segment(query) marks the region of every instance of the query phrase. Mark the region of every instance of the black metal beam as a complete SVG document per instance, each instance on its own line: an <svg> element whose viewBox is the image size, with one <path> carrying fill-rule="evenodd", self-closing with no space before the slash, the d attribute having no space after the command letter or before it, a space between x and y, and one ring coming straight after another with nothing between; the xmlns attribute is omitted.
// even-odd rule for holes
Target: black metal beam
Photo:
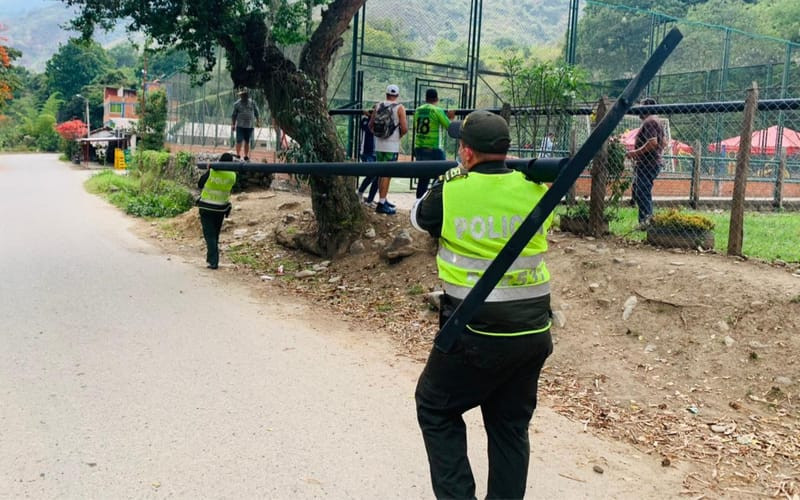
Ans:
<svg viewBox="0 0 800 500"><path fill-rule="evenodd" d="M653 78L683 37L678 28L673 28L653 53L637 76L631 81L613 106L569 162L550 188L498 254L464 300L459 305L436 336L435 343L436 348L446 353L452 350L466 325L476 310L480 307L510 266L561 200L608 138L647 85Z"/></svg>
<svg viewBox="0 0 800 500"><path fill-rule="evenodd" d="M281 173L319 175L361 176L376 176L400 178L436 177L457 166L456 161L416 161L414 162L321 163L266 163L220 162L198 163L198 168L242 172ZM539 158L537 159L510 159L505 161L508 167L523 172L532 182L553 182L568 163L568 158Z"/></svg>

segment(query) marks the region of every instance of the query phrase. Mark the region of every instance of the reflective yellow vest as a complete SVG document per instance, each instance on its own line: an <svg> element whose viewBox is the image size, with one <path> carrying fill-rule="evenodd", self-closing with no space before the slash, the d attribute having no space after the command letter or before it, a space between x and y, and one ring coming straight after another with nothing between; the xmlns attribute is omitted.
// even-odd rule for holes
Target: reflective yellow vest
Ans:
<svg viewBox="0 0 800 500"><path fill-rule="evenodd" d="M443 188L443 222L437 262L439 277L444 281L444 292L455 298L464 299L471 289L547 190L546 186L528 181L521 172L514 171L504 174L486 174L471 172L465 175L448 176ZM543 257L547 250L546 233L552 222L552 214L545 222L540 230L529 242L487 298L487 302L501 302L541 297L550 294L550 276Z"/></svg>
<svg viewBox="0 0 800 500"><path fill-rule="evenodd" d="M201 193L200 200L205 203L224 206L229 203L230 195L231 190L236 180L236 173L228 171L218 171L210 168L209 176Z"/></svg>

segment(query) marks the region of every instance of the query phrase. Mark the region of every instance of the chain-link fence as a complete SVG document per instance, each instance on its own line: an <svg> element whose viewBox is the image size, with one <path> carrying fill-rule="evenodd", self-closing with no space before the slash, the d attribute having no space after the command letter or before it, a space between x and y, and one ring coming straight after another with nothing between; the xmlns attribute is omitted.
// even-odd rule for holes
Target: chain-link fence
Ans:
<svg viewBox="0 0 800 500"><path fill-rule="evenodd" d="M645 10L593 0L584 0L584 11L578 30L575 63L588 70L598 94L617 95L649 56L668 30L677 26L685 37L648 88L648 95L658 96L660 102L687 102L736 100L755 80L758 84L762 98L783 98L800 95L800 71L798 67L800 45L789 41L747 32L736 28L699 22L675 17L659 12ZM736 15L735 21L746 27L746 14ZM720 9L732 8L721 4Z"/></svg>
<svg viewBox="0 0 800 500"><path fill-rule="evenodd" d="M165 80L161 85L165 88L168 101L166 141L172 149L181 150L211 152L230 151L234 146L234 132L231 127L233 106L238 96L228 73L221 70L225 62L219 62L217 71L207 83L198 86L192 85L191 77L185 74L178 73ZM260 158L270 156L281 147L281 134L273 127L268 105L260 89L249 89L249 95L259 108L261 126L255 128L251 144L253 151L259 153L252 156Z"/></svg>
<svg viewBox="0 0 800 500"><path fill-rule="evenodd" d="M599 236L609 233L659 246L713 250L771 260L800 261L800 113L800 100L753 100L749 108L744 101L672 104L633 108L634 114L625 117L605 152L596 157L587 173L579 179L559 215L562 230ZM572 124L578 123L581 110L573 110ZM654 153L645 145L651 137L655 138Z"/></svg>

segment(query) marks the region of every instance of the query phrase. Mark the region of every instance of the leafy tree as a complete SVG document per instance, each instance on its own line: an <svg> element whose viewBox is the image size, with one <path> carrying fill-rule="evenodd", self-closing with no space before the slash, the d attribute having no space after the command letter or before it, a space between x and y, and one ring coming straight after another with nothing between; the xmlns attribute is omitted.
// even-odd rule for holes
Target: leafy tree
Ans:
<svg viewBox="0 0 800 500"><path fill-rule="evenodd" d="M366 0L307 0L302 2L233 0L198 0L190 3L183 0L163 0L159 2L142 2L138 0L63 0L66 4L78 7L78 15L72 25L89 38L96 26L108 29L119 19L128 20L130 30L145 32L157 45L185 51L189 59L189 70L206 78L217 62L216 47L221 46L225 53L229 71L234 85L261 89L268 102L271 113L279 126L306 148L307 160L328 161L344 161L345 154L337 139L335 125L328 114L327 97L329 68L333 57L342 44L342 35L348 28L353 16ZM310 250L329 256L344 253L364 225L364 215L352 188L352 181L343 177L315 176L311 178L312 201L317 223L317 237L298 238L298 242ZM298 58L294 61L283 48L299 43L303 44ZM311 14L311 9L327 4L317 20Z"/></svg>
<svg viewBox="0 0 800 500"><path fill-rule="evenodd" d="M773 0L771 3L763 2L753 7L756 11L761 12L768 27L776 36L793 41L800 44L800 4L795 0Z"/></svg>
<svg viewBox="0 0 800 500"><path fill-rule="evenodd" d="M189 61L188 55L183 51L170 48L161 50L153 49L147 49L147 68L148 79L159 79L170 76L176 73L184 71L188 67ZM137 74L141 76L143 68L143 61L140 59L137 66Z"/></svg>
<svg viewBox="0 0 800 500"><path fill-rule="evenodd" d="M3 44L7 38L0 36L0 117L7 101L11 100L15 89L20 87L20 81L13 71L12 65L12 61L22 54L18 51ZM4 26L0 25L0 32L4 30Z"/></svg>
<svg viewBox="0 0 800 500"><path fill-rule="evenodd" d="M97 86L92 85L83 87L80 91L80 98L76 95L66 96L67 98L60 108L57 118L60 121L64 121L79 118L85 120L86 98L89 102L89 123L92 129L98 128L102 125L103 115L103 91L102 86Z"/></svg>
<svg viewBox="0 0 800 500"><path fill-rule="evenodd" d="M525 114L518 114L515 121L516 144L526 145L530 148L539 148L540 140L548 133L553 133L562 144L567 140L567 132L571 126L570 117L559 111L570 108L587 88L585 72L580 68L552 62L526 61L515 54L502 61L503 68L507 76L502 85L505 99L515 108L528 108L532 112Z"/></svg>
<svg viewBox="0 0 800 500"><path fill-rule="evenodd" d="M129 42L120 43L108 49L107 53L116 68L126 67L135 68L139 63L139 51L133 43Z"/></svg>
<svg viewBox="0 0 800 500"><path fill-rule="evenodd" d="M69 99L82 91L84 86L88 85L98 77L106 73L112 66L111 60L103 48L95 42L70 39L67 44L61 44L57 53L47 62L45 72L50 92L58 92L65 98Z"/></svg>
<svg viewBox="0 0 800 500"><path fill-rule="evenodd" d="M77 139L87 136L86 135L87 130L86 125L83 121L76 119L64 122L56 126L55 130L61 138L60 145L62 150L67 158L69 159L73 158L78 151L79 147Z"/></svg>
<svg viewBox="0 0 800 500"><path fill-rule="evenodd" d="M137 125L137 130L140 140L139 146L145 150L162 150L164 146L164 139L166 127L167 103L166 95L164 91L158 90L147 94L146 99L146 106L144 100L145 96L140 96L139 103L140 109L143 110Z"/></svg>

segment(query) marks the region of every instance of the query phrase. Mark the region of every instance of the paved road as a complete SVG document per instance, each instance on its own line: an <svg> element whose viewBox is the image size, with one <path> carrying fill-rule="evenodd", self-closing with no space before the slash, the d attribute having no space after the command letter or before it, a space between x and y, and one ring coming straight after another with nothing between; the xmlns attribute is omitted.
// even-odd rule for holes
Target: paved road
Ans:
<svg viewBox="0 0 800 500"><path fill-rule="evenodd" d="M329 318L318 318L308 306L277 297L266 301L222 275L202 268L201 261L187 262L164 255L128 231L133 222L101 200L82 191L86 172L57 161L53 155L0 155L0 378L0 498L430 498L426 459L414 416L413 389L420 365L394 356L391 345L373 332L363 332ZM536 416L529 498L670 498L679 492L680 471L659 468L655 458L638 456L630 449L595 438L544 408ZM481 493L485 479L482 437L474 413L469 418L473 439L470 444ZM591 471L595 462L607 469L603 476Z"/></svg>

